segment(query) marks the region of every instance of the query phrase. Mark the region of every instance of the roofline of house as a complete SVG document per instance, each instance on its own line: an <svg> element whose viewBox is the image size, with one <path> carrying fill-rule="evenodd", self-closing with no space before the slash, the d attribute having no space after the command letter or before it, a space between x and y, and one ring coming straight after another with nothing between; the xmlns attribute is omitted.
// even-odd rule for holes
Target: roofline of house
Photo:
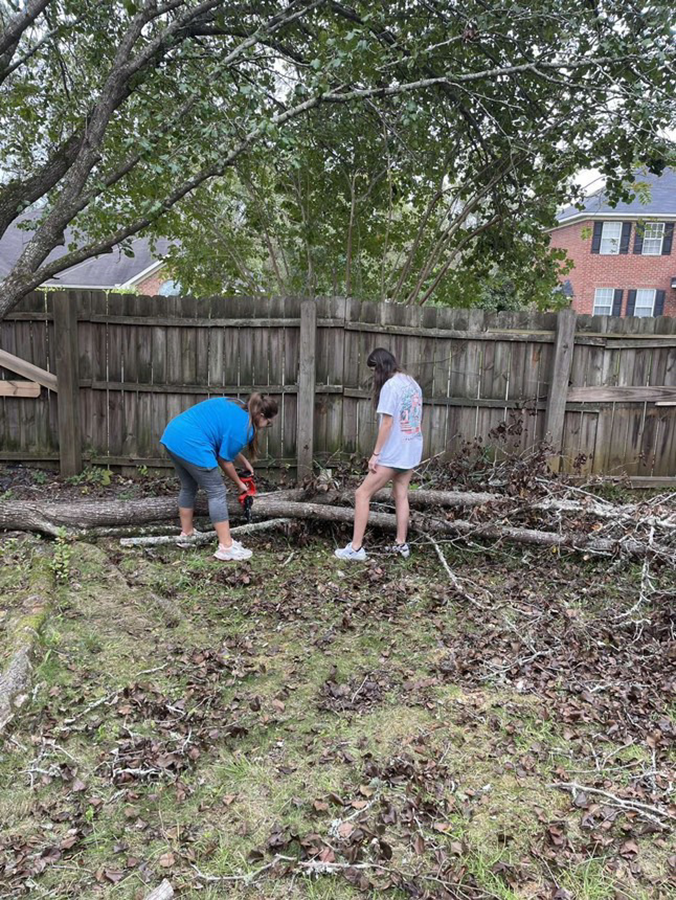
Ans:
<svg viewBox="0 0 676 900"><path fill-rule="evenodd" d="M579 221L591 219L598 219L605 220L616 219L624 221L642 221L650 219L657 219L661 221L676 221L676 213L654 213L652 212L643 214L614 212L580 212L567 218L549 230L552 231Z"/></svg>
<svg viewBox="0 0 676 900"><path fill-rule="evenodd" d="M37 290L43 288L73 290L92 290L113 291L122 285L112 285L108 284L104 285L80 284L72 283L65 283L61 282L55 283L47 281L43 283Z"/></svg>
<svg viewBox="0 0 676 900"><path fill-rule="evenodd" d="M165 261L156 261L136 275L118 286L123 288L132 287L136 285L142 280L148 277L156 272L166 265Z"/></svg>

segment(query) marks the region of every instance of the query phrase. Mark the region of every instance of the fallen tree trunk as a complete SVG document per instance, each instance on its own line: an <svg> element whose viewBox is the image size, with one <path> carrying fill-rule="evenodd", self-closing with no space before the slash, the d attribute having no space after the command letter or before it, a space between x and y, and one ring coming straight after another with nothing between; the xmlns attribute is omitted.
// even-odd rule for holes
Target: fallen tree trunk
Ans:
<svg viewBox="0 0 676 900"><path fill-rule="evenodd" d="M139 526L173 519L178 525L178 510L175 498L164 497L135 500L49 501L7 501L0 503L0 530L36 531L52 536L57 536L63 528L69 536L76 537L88 529L115 526ZM270 494L260 494L256 500L256 510L274 515L275 503L287 496L287 492L277 492ZM196 515L208 515L206 500L198 498L195 509ZM231 503L233 517L242 516L237 503ZM294 496L303 492L289 492Z"/></svg>
<svg viewBox="0 0 676 900"><path fill-rule="evenodd" d="M0 527L15 530L35 530L54 535L64 526L74 538L82 533L82 527L136 523L141 524L175 516L176 508L174 499L150 499L135 501L92 501L77 503L55 502L43 504L23 501L0 504ZM621 553L641 559L648 554L669 561L676 561L676 552L655 542L652 546L634 538L597 538L577 533L557 533L495 523L478 523L462 520L449 520L414 514L411 521L412 529L421 533L432 532L495 540L506 540L555 548L566 548L606 555ZM261 494L256 500L254 511L257 517L268 519L284 517L350 524L355 513L351 507L334 506L327 503L309 503L286 499L287 494ZM387 530L396 530L395 515L372 511L369 519L370 525Z"/></svg>
<svg viewBox="0 0 676 900"><path fill-rule="evenodd" d="M37 531L56 537L62 528L73 537L94 528L139 526L177 519L176 499L167 497L125 501L115 500L69 501L6 501L0 504L0 529ZM353 491L331 491L313 494L301 488L258 495L253 508L257 517L266 518L286 514L280 504L291 502L310 502L315 505L351 504L354 497ZM434 507L475 507L490 504L519 504L516 498L485 492L422 490L409 491L410 506L419 510ZM639 513L638 507L623 505L613 510L613 504L575 501L568 499L547 498L530 505L530 509L590 514L602 518L626 519L630 521ZM666 516L651 516L650 521L658 527L674 529L676 516L669 510ZM391 491L383 490L374 495L374 501L381 503L392 502ZM197 500L196 515L206 515L208 511L205 500ZM233 519L241 516L237 503L231 503Z"/></svg>
<svg viewBox="0 0 676 900"><path fill-rule="evenodd" d="M626 504L618 505L605 501L598 501L591 498L576 500L568 498L547 497L528 504L529 508L538 511L588 515L596 518L634 522L640 517L643 522L667 529L676 529L676 513L663 504L662 515L645 514L645 504ZM501 504L508 507L523 508L523 502L515 497L487 492L457 491L447 491L421 489L409 491L409 503L412 508L425 509L432 507L448 508L485 506L489 504ZM354 491L330 491L312 495L307 491L286 491L284 497L289 500L308 501L325 504L352 504L354 497ZM374 495L373 500L378 503L393 503L391 491L385 488Z"/></svg>

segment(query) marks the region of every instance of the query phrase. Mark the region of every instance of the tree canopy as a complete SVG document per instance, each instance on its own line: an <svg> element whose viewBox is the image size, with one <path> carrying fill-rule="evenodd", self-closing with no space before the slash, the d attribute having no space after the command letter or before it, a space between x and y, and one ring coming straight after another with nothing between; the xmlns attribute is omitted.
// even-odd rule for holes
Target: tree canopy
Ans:
<svg viewBox="0 0 676 900"><path fill-rule="evenodd" d="M21 257L1 282L0 317L46 279L141 232L172 235L196 249L211 228L210 250L219 261L239 255L242 265L221 265L222 283L262 284L279 290L359 292L422 303L453 282L452 273L480 273L493 258L511 272L533 272L533 259L549 277L544 231L557 204L574 197L569 178L580 167L598 167L607 175L610 194L621 196L638 159L658 172L670 152L660 132L674 123L672 5L652 0L639 7L623 1L538 0L524 4L507 0L389 0L383 2L172 0L0 0L0 235L29 209L35 210ZM69 227L73 236L62 258L49 257Z"/></svg>

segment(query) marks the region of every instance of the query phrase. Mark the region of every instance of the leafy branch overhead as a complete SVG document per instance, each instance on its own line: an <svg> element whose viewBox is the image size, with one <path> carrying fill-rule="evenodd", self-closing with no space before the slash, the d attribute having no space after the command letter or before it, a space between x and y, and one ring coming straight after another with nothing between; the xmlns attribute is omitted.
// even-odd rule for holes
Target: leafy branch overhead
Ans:
<svg viewBox="0 0 676 900"><path fill-rule="evenodd" d="M543 233L558 202L573 198L567 180L580 167L600 166L608 175L611 194L627 192L623 180L639 159L658 172L668 153L659 133L672 123L673 50L670 5L653 1L639 9L613 2L597 8L579 0L549 0L527 7L511 2L365 3L342 4L320 0L228 4L222 0L118 0L32 0L23 7L0 3L0 89L2 93L0 157L0 236L22 216L27 230L22 255L2 282L1 317L42 281L141 232L170 235L194 243L210 215L240 261L218 260L223 282L355 292L421 303L444 290L454 272L481 272L491 259L516 272L536 260L550 276ZM61 258L49 256L63 241L66 227L74 237Z"/></svg>

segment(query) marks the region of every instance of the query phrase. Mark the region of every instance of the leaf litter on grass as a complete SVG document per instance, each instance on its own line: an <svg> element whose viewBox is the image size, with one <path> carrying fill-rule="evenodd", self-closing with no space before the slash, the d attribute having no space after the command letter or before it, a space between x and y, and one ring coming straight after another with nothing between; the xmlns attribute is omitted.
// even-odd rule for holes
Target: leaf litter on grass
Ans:
<svg viewBox="0 0 676 900"><path fill-rule="evenodd" d="M624 609L603 564L547 557L523 579L523 556L493 553L481 557L446 551L456 574L489 584L494 602L480 612L455 594L433 555L418 551L413 561L376 560L355 571L332 564L328 543L311 539L286 568L288 554L263 543L252 562L235 570L198 554L121 552L112 544L74 547L70 585L59 589L57 612L49 626L33 702L16 723L0 754L5 829L0 844L2 897L21 897L35 890L66 898L78 894L119 898L143 896L165 876L183 896L203 896L225 886L232 897L352 897L364 892L417 899L668 897L674 862L670 833L641 814L641 805L669 812L673 739L673 616L658 594L641 624L613 621ZM148 600L148 585L162 588L181 616L171 628ZM576 782L588 791L550 788L550 784Z"/></svg>

